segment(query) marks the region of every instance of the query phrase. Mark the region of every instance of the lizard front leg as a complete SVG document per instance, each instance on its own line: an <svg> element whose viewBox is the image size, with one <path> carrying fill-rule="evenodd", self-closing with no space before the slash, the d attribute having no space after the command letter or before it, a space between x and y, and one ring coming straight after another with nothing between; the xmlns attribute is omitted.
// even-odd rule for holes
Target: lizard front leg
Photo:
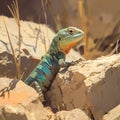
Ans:
<svg viewBox="0 0 120 120"><path fill-rule="evenodd" d="M60 59L58 62L58 64L61 66L59 67L63 67L65 68L61 70L60 73L65 73L65 72L69 67L78 63L82 61L86 61L85 60L84 58L81 58L75 61L69 62L65 62L65 60L64 59Z"/></svg>
<svg viewBox="0 0 120 120"><path fill-rule="evenodd" d="M61 67L69 67L71 64L71 62L65 62L65 60L64 59L60 59L58 62L58 63L60 66Z"/></svg>
<svg viewBox="0 0 120 120"><path fill-rule="evenodd" d="M65 62L65 60L64 59L60 59L58 62L58 64L59 64L61 68L64 68L58 72L62 73L66 73L65 72L72 64L72 62Z"/></svg>

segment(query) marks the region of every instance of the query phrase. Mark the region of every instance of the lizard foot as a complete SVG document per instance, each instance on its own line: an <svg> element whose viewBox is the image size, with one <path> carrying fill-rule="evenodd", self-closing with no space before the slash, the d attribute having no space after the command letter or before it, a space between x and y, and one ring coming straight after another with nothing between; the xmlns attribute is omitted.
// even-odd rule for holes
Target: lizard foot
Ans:
<svg viewBox="0 0 120 120"><path fill-rule="evenodd" d="M9 86L4 88L0 90L0 97L5 97L5 93L7 92L8 94L8 98L10 95L10 90L13 90L16 86L16 85L19 80L17 79L12 80L9 84Z"/></svg>
<svg viewBox="0 0 120 120"><path fill-rule="evenodd" d="M34 88L35 88L35 89L39 95L41 103L42 102L44 102L45 101L43 93L40 86L39 86L38 82L35 81L31 83L33 84L29 85Z"/></svg>
<svg viewBox="0 0 120 120"><path fill-rule="evenodd" d="M70 62L68 66L67 66L58 72L61 73L62 73L62 74L66 72L69 67L77 64L80 62L85 61L85 59L83 58L81 58L75 61Z"/></svg>

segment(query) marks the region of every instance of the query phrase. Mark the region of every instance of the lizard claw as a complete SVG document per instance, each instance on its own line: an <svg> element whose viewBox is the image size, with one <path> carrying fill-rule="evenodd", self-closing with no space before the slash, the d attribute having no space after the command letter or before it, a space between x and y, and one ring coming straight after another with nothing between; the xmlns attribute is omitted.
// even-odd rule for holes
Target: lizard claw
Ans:
<svg viewBox="0 0 120 120"><path fill-rule="evenodd" d="M71 65L79 64L78 63L86 60L83 58L81 58L75 61L73 61L72 60Z"/></svg>
<svg viewBox="0 0 120 120"><path fill-rule="evenodd" d="M16 85L19 80L17 79L15 79L13 80L9 83L9 86L4 88L0 90L0 97L5 97L5 93L7 92L8 93L8 97L11 95L9 94L11 89L12 91L16 86Z"/></svg>

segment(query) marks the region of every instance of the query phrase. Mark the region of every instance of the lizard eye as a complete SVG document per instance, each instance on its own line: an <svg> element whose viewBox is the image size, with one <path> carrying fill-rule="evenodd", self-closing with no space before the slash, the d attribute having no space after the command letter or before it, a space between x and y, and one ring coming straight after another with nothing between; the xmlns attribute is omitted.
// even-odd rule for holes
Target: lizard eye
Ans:
<svg viewBox="0 0 120 120"><path fill-rule="evenodd" d="M72 29L69 29L68 31L71 36L74 32Z"/></svg>

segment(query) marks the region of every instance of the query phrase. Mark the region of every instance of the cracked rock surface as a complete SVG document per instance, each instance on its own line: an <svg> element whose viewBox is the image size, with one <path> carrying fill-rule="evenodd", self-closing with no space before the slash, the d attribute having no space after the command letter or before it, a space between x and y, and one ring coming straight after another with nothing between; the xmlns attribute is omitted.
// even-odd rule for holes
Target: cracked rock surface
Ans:
<svg viewBox="0 0 120 120"><path fill-rule="evenodd" d="M38 95L34 89L28 86L21 81L19 81L16 87L13 91L10 92L10 94L9 98L7 92L4 97L0 97L0 120L38 120L47 119L50 117L48 116L53 116L53 113L48 109L43 107L42 103L39 101L38 96ZM0 89L8 86L8 85L11 80L7 78L0 78Z"/></svg>
<svg viewBox="0 0 120 120"><path fill-rule="evenodd" d="M71 110L75 108L79 108L83 110L88 116L95 119L96 120L101 120L104 114L105 114L110 110L119 104L120 104L120 93L119 95L120 87L120 55L118 54L119 55L108 56L99 58L95 60L90 60L80 63L75 66L71 66L64 74L58 74L51 87L50 91L46 94L48 102L49 102L51 106L55 111L59 109Z"/></svg>

